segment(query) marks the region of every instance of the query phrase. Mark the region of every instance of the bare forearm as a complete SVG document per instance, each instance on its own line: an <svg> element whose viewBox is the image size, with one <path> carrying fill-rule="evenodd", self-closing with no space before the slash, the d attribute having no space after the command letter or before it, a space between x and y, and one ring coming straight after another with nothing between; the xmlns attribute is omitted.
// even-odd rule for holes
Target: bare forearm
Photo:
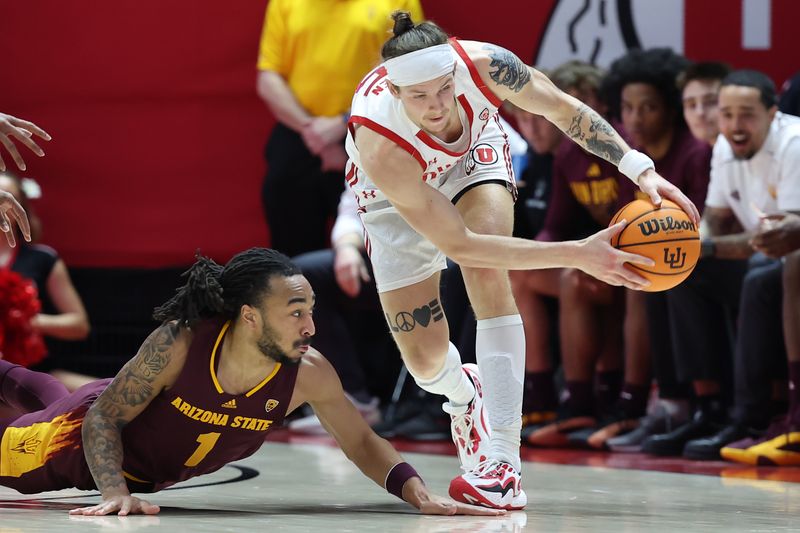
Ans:
<svg viewBox="0 0 800 533"><path fill-rule="evenodd" d="M299 132L313 117L300 105L284 78L276 72L270 71L261 71L258 76L257 89L259 95L275 116L278 121L292 129Z"/></svg>
<svg viewBox="0 0 800 533"><path fill-rule="evenodd" d="M525 270L551 268L572 267L579 266L576 261L580 247L580 241L552 242L543 242L510 237L470 233L467 238L463 240L463 244L446 249L445 253L453 260L463 266L478 268L491 268L507 270Z"/></svg>
<svg viewBox="0 0 800 533"><path fill-rule="evenodd" d="M393 466L398 463L403 462L402 458L389 442L375 434L371 433L360 447L358 453L349 457L352 462L368 477L381 487L383 488L388 473Z"/></svg>
<svg viewBox="0 0 800 533"><path fill-rule="evenodd" d="M40 314L35 317L32 326L43 335L65 340L78 340L86 338L89 332L90 328L87 318L81 313L65 313L57 315Z"/></svg>
<svg viewBox="0 0 800 533"><path fill-rule="evenodd" d="M102 406L95 405L87 411L82 427L82 435L84 454L91 473L98 489L104 498L130 494L122 472L123 449L120 429L107 414L102 412Z"/></svg>
<svg viewBox="0 0 800 533"><path fill-rule="evenodd" d="M750 242L753 237L753 233L747 232L730 235L726 235L711 237L715 248L714 253L714 257L720 259L746 259L753 255L754 250Z"/></svg>

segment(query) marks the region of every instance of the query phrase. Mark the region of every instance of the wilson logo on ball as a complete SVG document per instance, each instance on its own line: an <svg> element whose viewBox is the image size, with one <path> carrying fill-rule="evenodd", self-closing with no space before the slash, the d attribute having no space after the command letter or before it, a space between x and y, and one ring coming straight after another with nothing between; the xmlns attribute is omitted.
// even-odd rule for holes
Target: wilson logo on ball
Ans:
<svg viewBox="0 0 800 533"><path fill-rule="evenodd" d="M658 219L651 219L638 223L638 226L643 236L647 236L659 233L661 231L667 232L681 230L696 231L695 224L685 220L677 220L670 216Z"/></svg>

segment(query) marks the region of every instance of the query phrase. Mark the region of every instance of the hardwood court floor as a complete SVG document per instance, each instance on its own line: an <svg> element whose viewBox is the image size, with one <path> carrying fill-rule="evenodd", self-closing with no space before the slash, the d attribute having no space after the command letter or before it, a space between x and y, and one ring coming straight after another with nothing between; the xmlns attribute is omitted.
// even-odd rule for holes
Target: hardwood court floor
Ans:
<svg viewBox="0 0 800 533"><path fill-rule="evenodd" d="M499 518L441 517L422 516L363 477L338 449L325 444L267 443L252 457L148 498L163 508L157 517L69 517L67 509L100 501L97 494L71 490L30 496L0 487L0 533L81 531L88 532L136 531L207 532L235 531L414 532L514 532L518 531L555 532L679 532L800 531L800 484L782 481L750 479L757 476L747 469L737 469L739 477L683 474L589 466L524 462L523 478L530 502L526 511ZM457 469L456 457L423 453L403 453L424 476L429 487L442 494Z"/></svg>

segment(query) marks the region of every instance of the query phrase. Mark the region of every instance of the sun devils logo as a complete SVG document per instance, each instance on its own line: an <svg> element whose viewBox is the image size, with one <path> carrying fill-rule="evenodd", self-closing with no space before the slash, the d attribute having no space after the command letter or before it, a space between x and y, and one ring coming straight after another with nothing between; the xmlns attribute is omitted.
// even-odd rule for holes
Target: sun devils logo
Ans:
<svg viewBox="0 0 800 533"><path fill-rule="evenodd" d="M498 160L498 156L496 150L488 144L483 143L476 146L473 150L473 157L476 163L484 165L489 165L494 163Z"/></svg>
<svg viewBox="0 0 800 533"><path fill-rule="evenodd" d="M12 451L17 452L15 453L30 454L30 455L35 454L38 447L42 441L33 437L29 437L12 448Z"/></svg>
<svg viewBox="0 0 800 533"><path fill-rule="evenodd" d="M265 403L265 408L266 412L269 412L275 408L279 404L279 400L270 399Z"/></svg>

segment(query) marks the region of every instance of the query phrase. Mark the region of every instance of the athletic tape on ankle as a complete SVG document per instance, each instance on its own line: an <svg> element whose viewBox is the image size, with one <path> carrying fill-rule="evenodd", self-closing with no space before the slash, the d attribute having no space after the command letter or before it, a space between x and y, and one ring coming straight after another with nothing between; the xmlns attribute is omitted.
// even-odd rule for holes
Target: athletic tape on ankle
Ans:
<svg viewBox="0 0 800 533"><path fill-rule="evenodd" d="M646 170L655 168L653 160L645 154L636 150L631 150L622 157L618 166L618 170L638 185L639 176Z"/></svg>
<svg viewBox="0 0 800 533"><path fill-rule="evenodd" d="M394 465L387 474L385 482L385 487L388 492L403 500L402 491L403 487L406 482L413 477L418 477L422 482L422 479L413 467L409 464L405 462L401 462Z"/></svg>

